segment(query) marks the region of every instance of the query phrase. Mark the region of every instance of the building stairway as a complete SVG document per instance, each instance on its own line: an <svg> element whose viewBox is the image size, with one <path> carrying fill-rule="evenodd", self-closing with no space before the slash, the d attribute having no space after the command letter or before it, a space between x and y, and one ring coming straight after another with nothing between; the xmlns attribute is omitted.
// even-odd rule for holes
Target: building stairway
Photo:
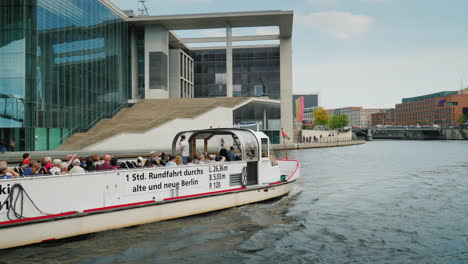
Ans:
<svg viewBox="0 0 468 264"><path fill-rule="evenodd" d="M144 133L149 130L159 126L171 120L186 118L193 118L217 107L224 107L233 108L241 104L249 99L248 97L237 97L229 98L224 97L220 98L194 98L172 99L149 99L141 100L131 107L122 109L112 118L99 121L95 126L85 133L75 133L56 149L59 150L80 150L95 144L110 137L123 133Z"/></svg>

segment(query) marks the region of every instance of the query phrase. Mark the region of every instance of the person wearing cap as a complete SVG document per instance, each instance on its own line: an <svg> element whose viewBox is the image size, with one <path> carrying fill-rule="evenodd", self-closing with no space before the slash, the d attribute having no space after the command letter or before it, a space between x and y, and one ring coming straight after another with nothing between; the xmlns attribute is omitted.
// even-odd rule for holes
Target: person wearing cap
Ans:
<svg viewBox="0 0 468 264"><path fill-rule="evenodd" d="M73 159L72 164L73 168L69 170L69 172L68 173L73 175L74 174L79 174L87 172L80 166L81 164L80 160L78 158L74 158L76 159Z"/></svg>
<svg viewBox="0 0 468 264"><path fill-rule="evenodd" d="M56 175L61 175L61 171L60 167L62 162L60 159L54 159L53 162L54 167L53 165L53 167L49 169L49 174Z"/></svg>
<svg viewBox="0 0 468 264"><path fill-rule="evenodd" d="M187 141L186 140L186 136L184 135L182 135L179 144L179 148L181 152L182 160L183 158L183 163L184 165L187 164L189 155L189 145Z"/></svg>

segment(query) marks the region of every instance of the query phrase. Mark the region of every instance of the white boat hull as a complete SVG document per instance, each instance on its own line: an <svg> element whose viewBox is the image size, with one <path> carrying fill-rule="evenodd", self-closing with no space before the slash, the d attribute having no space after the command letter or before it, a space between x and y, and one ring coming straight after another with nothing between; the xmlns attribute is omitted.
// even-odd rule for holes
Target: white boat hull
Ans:
<svg viewBox="0 0 468 264"><path fill-rule="evenodd" d="M52 219L41 222L22 224L22 225L0 228L0 248L2 249L37 243L108 230L121 228L193 215L224 209L267 200L287 194L292 188L294 181L289 181L284 183L259 187L251 189L247 188L242 190L211 195L184 199L171 202L148 204L139 207L127 208L121 208L115 211L109 210L93 212L83 215L78 214L59 219Z"/></svg>

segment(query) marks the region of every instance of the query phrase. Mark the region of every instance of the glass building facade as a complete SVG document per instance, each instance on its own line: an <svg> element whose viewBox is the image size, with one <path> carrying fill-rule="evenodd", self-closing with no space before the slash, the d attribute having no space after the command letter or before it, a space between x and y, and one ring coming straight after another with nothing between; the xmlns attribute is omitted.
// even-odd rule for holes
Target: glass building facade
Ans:
<svg viewBox="0 0 468 264"><path fill-rule="evenodd" d="M73 133L86 130L100 119L112 116L130 98L129 37L128 24L97 0L82 1L78 0L0 0L0 137L16 145L16 150L39 150L54 149Z"/></svg>
<svg viewBox="0 0 468 264"><path fill-rule="evenodd" d="M279 47L273 47L269 48L239 48L233 49L233 96L242 97L267 97L271 99L280 99L280 52ZM194 71L195 77L195 97L217 97L226 96L226 50L197 50L189 52L195 63Z"/></svg>

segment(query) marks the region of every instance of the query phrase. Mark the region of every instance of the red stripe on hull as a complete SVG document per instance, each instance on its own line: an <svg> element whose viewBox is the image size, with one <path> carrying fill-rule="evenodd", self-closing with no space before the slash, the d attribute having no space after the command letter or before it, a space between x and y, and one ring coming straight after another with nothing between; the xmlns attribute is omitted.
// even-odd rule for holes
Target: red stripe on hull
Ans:
<svg viewBox="0 0 468 264"><path fill-rule="evenodd" d="M153 200L149 201L146 201L142 202L134 203L119 205L104 207L99 208L89 209L82 211L85 213L93 212L106 210L119 208L133 206L148 204L156 202Z"/></svg>
<svg viewBox="0 0 468 264"><path fill-rule="evenodd" d="M73 212L69 212L58 214L49 215L45 216L33 217L29 218L12 220L10 221L0 222L0 225L4 225L18 223L31 221L47 219L59 217L72 215L78 213L75 211L71 211Z"/></svg>

